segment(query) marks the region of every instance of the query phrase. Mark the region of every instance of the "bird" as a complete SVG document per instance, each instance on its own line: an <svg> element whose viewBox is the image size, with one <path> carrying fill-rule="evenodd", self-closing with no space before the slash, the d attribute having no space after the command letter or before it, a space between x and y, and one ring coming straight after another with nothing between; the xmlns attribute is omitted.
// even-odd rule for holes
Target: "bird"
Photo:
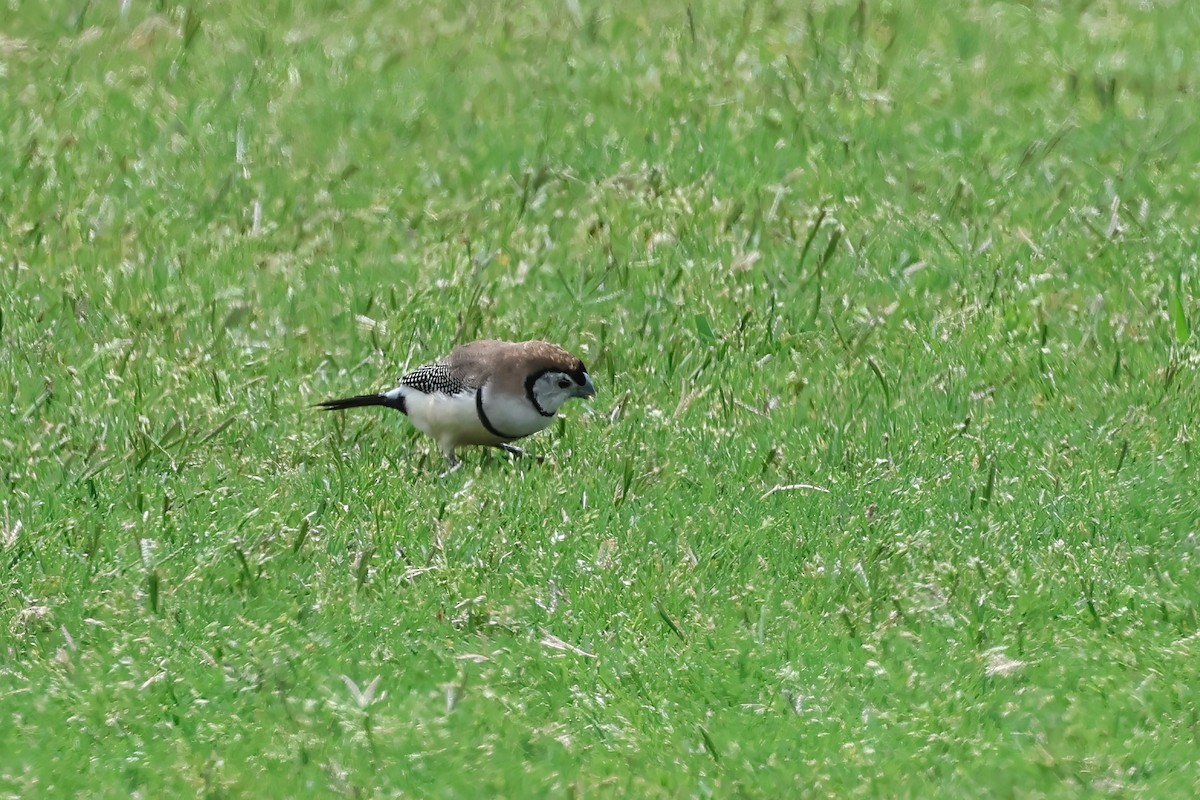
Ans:
<svg viewBox="0 0 1200 800"><path fill-rule="evenodd" d="M396 387L384 392L328 400L315 404L326 412L381 405L407 415L415 428L434 439L449 464L447 474L461 466L455 450L468 445L497 447L517 456L524 452L510 443L543 430L551 424L562 405L572 398L593 398L597 392L582 360L558 345L538 340L515 342L485 338L460 345L441 358L403 374Z"/></svg>

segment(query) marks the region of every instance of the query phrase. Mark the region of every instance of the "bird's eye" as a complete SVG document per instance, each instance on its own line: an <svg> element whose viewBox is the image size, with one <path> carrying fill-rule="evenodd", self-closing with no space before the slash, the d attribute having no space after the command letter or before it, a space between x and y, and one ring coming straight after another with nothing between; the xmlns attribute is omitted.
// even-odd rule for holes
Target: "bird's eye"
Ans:
<svg viewBox="0 0 1200 800"><path fill-rule="evenodd" d="M571 383L568 379L564 378L558 381L558 386L563 389L566 389L570 387Z"/></svg>

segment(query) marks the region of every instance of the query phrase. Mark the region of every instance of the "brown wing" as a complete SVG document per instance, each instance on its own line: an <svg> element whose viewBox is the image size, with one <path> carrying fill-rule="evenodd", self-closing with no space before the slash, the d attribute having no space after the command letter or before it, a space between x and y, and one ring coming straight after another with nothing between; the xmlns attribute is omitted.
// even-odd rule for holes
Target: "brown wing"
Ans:
<svg viewBox="0 0 1200 800"><path fill-rule="evenodd" d="M511 360L514 343L497 340L477 340L455 347L442 361L456 380L469 387L476 388L487 382L498 365L503 365Z"/></svg>
<svg viewBox="0 0 1200 800"><path fill-rule="evenodd" d="M455 380L471 388L476 388L493 379L506 385L515 380L519 386L531 374L553 369L580 376L585 372L585 367L579 359L557 345L542 341L509 342L501 340L487 339L466 343L455 348L442 362Z"/></svg>

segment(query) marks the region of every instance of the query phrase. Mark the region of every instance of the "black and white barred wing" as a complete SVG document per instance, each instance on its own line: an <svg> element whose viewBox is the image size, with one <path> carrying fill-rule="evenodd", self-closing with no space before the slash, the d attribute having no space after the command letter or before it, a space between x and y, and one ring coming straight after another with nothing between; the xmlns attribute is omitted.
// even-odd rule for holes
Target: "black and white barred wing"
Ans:
<svg viewBox="0 0 1200 800"><path fill-rule="evenodd" d="M440 393L453 396L474 390L476 387L466 380L458 370L443 362L435 362L410 371L400 378L399 385L426 394Z"/></svg>

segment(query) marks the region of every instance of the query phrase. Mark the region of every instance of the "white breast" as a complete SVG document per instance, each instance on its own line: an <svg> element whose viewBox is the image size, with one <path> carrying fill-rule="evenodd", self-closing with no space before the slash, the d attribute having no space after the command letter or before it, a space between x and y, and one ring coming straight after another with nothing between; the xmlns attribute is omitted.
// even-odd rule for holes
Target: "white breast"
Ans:
<svg viewBox="0 0 1200 800"><path fill-rule="evenodd" d="M514 396L509 394L496 395L485 388L483 398L484 409L488 419L494 428L507 436L519 438L541 431L553 423L554 417L547 417L539 414L525 395Z"/></svg>
<svg viewBox="0 0 1200 800"><path fill-rule="evenodd" d="M430 394L410 390L405 393L405 402L408 415L416 428L436 440L444 452L465 444L493 444L500 441L484 428L477 414L474 391L448 395L439 392Z"/></svg>

